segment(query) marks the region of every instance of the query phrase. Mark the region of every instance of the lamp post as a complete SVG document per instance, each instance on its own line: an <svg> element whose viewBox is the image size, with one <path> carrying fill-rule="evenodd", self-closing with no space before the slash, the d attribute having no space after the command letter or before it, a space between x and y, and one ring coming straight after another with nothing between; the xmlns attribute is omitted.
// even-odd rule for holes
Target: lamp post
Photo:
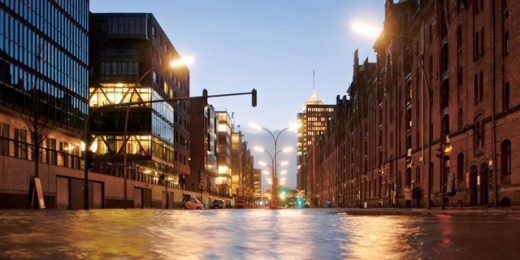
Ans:
<svg viewBox="0 0 520 260"><path fill-rule="evenodd" d="M114 104L111 104L97 107L90 111L86 118L84 127L85 155L84 180L84 209L87 210L89 209L89 205L88 201L89 193L88 189L89 173L90 164L92 159L90 148L92 142L92 138L90 132L90 126L92 118L95 113L108 108L121 108L123 107L128 108L133 106L158 103L169 102L185 101L192 100L204 100L205 103L208 98L213 98L234 96L243 95L252 95L252 106L256 108L257 98L257 92L254 88L251 92L243 92L222 94L212 95L207 95L207 90L204 90L202 96L187 97L179 98L143 101ZM125 120L125 130L127 127L128 120ZM126 184L125 187L126 190Z"/></svg>
<svg viewBox="0 0 520 260"><path fill-rule="evenodd" d="M441 186L441 205L443 211L445 208L445 198L447 182L446 176L447 174L447 163L448 163L446 154L449 154L452 149L452 148L449 142L449 138L447 135L446 137L442 139L440 143L440 147L438 150L439 154L437 155L440 159L441 174L440 178Z"/></svg>
<svg viewBox="0 0 520 260"><path fill-rule="evenodd" d="M281 150L278 150L278 144L279 138L286 130L292 129L291 127L287 127L283 129L276 135L270 130L264 127L254 124L250 124L250 127L259 130L263 130L267 132L272 138L274 146L274 151L275 152L271 153L264 149L257 147L254 149L259 150L261 149L268 154L272 162L271 166L272 178L272 189L271 204L271 208L277 209L277 190L278 186L277 165L277 156L279 153L292 151L292 148L285 148Z"/></svg>

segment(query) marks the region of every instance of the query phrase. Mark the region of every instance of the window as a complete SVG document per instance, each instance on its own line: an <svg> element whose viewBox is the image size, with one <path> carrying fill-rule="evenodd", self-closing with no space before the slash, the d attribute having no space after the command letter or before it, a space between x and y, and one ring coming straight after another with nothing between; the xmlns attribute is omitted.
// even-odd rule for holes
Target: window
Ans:
<svg viewBox="0 0 520 260"><path fill-rule="evenodd" d="M477 32L474 37L474 59L477 60L480 56L480 32L477 31Z"/></svg>
<svg viewBox="0 0 520 260"><path fill-rule="evenodd" d="M510 184L511 182L510 178L511 178L512 167L511 166L511 142L510 140L506 140L502 142L501 147L501 176L502 184Z"/></svg>
<svg viewBox="0 0 520 260"><path fill-rule="evenodd" d="M480 93L479 91L479 87L478 74L475 74L474 77L474 103L475 105L478 104L479 100L480 100L479 93Z"/></svg>
<svg viewBox="0 0 520 260"><path fill-rule="evenodd" d="M458 116L458 123L459 129L462 129L463 128L463 124L464 120L463 119L463 107L459 107Z"/></svg>
<svg viewBox="0 0 520 260"><path fill-rule="evenodd" d="M474 148L475 154L478 154L481 150L483 146L484 142L485 133L484 132L485 128L483 123L481 119L481 116L477 116L476 120L475 118L474 129Z"/></svg>
<svg viewBox="0 0 520 260"><path fill-rule="evenodd" d="M479 74L479 102L482 102L484 97L484 84L483 73L482 70Z"/></svg>
<svg viewBox="0 0 520 260"><path fill-rule="evenodd" d="M448 136L449 136L450 132L449 123L449 115L445 115L442 120L442 136L441 134L442 141L446 141Z"/></svg>
<svg viewBox="0 0 520 260"><path fill-rule="evenodd" d="M1 124L0 125L0 138L1 142L0 147L0 155L9 155L9 125L4 123L3 123Z"/></svg>
<svg viewBox="0 0 520 260"><path fill-rule="evenodd" d="M509 54L509 32L507 32L504 34L503 45L503 54L505 55Z"/></svg>
<svg viewBox="0 0 520 260"><path fill-rule="evenodd" d="M477 14L478 14L483 10L484 6L484 0L475 0L474 3L474 13Z"/></svg>
<svg viewBox="0 0 520 260"><path fill-rule="evenodd" d="M449 99L450 93L449 84L449 80L444 80L443 83L441 91L441 110L446 109L449 105Z"/></svg>
<svg viewBox="0 0 520 260"><path fill-rule="evenodd" d="M411 168L407 168L406 170L405 177L405 185L409 187L411 187L412 181L412 170Z"/></svg>
<svg viewBox="0 0 520 260"><path fill-rule="evenodd" d="M56 139L52 138L47 138L47 163L52 165L56 165L57 163L56 143Z"/></svg>
<svg viewBox="0 0 520 260"><path fill-rule="evenodd" d="M505 111L509 110L510 106L510 87L509 82L506 82L503 87L503 110Z"/></svg>
<svg viewBox="0 0 520 260"><path fill-rule="evenodd" d="M457 157L457 183L460 183L464 181L464 167L465 169L464 160L464 155L463 153L459 153Z"/></svg>
<svg viewBox="0 0 520 260"><path fill-rule="evenodd" d="M480 54L479 58L480 57L484 56L485 50L485 39L484 28L481 28L481 30L480 37L481 35L480 44Z"/></svg>
<svg viewBox="0 0 520 260"><path fill-rule="evenodd" d="M460 25L459 25L457 29L457 50L461 50L462 44L462 29Z"/></svg>
<svg viewBox="0 0 520 260"><path fill-rule="evenodd" d="M27 159L27 130L23 129L15 129L15 157L23 159Z"/></svg>

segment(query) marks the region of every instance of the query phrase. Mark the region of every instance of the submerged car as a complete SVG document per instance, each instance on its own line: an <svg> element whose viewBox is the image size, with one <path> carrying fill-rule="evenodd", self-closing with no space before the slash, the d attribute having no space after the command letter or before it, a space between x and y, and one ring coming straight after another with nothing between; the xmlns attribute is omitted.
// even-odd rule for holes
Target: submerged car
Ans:
<svg viewBox="0 0 520 260"><path fill-rule="evenodd" d="M246 201L242 200L237 200L236 203L236 208L245 208L246 206Z"/></svg>
<svg viewBox="0 0 520 260"><path fill-rule="evenodd" d="M203 209L205 208L204 204L202 204L198 199L191 197L187 197L189 198L185 198L183 201L182 207L185 209Z"/></svg>
<svg viewBox="0 0 520 260"><path fill-rule="evenodd" d="M218 209L216 208L221 208L221 209L225 207L225 204L223 200L219 199L216 199L212 201L211 208Z"/></svg>

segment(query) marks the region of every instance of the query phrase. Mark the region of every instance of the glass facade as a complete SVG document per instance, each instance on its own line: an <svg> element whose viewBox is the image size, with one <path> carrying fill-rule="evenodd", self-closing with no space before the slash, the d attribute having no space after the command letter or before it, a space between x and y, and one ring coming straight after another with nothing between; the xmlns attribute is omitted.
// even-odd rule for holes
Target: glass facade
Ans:
<svg viewBox="0 0 520 260"><path fill-rule="evenodd" d="M179 56L151 14L141 13L104 13L102 14L91 14L90 23L91 34L90 41L91 54L90 59L90 107L97 107L109 104L162 100L176 97L179 92L174 88L180 85L181 71L177 70L171 71L164 63L174 57ZM136 164L139 171L159 178L162 174L174 175L183 174L180 170L173 168L178 166L176 159L180 153L175 146L176 142L183 139L182 135L175 134L177 129L187 126L187 120L183 120L182 125L178 121L182 114L176 103L160 102L156 103L131 106L128 129L129 141L124 141L124 129L119 127L125 116L125 109L113 108L106 109L98 116L99 120L93 120L91 129L100 147L96 153L107 160L120 160L122 157L115 157L126 142L127 153L131 155L131 161ZM155 32L150 33L153 27Z"/></svg>
<svg viewBox="0 0 520 260"><path fill-rule="evenodd" d="M31 93L38 93L40 101L48 108L47 115L51 116L62 125L70 129L81 130L83 126L83 119L88 111L87 99L88 95L88 26L89 0L0 0L0 87L1 92L0 98L5 102L23 106L25 98Z"/></svg>

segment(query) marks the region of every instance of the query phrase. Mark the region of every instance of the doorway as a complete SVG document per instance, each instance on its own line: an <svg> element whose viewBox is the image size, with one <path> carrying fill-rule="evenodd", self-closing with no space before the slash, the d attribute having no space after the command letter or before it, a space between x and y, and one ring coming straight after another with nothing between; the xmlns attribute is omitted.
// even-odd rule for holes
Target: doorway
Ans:
<svg viewBox="0 0 520 260"><path fill-rule="evenodd" d="M469 191L470 195L469 202L470 206L475 206L477 205L478 191L478 171L476 166L472 166L470 171L469 178Z"/></svg>
<svg viewBox="0 0 520 260"><path fill-rule="evenodd" d="M480 205L488 205L488 184L489 186L488 179L488 172L489 174L488 166L487 164L483 164L481 165L480 176Z"/></svg>

